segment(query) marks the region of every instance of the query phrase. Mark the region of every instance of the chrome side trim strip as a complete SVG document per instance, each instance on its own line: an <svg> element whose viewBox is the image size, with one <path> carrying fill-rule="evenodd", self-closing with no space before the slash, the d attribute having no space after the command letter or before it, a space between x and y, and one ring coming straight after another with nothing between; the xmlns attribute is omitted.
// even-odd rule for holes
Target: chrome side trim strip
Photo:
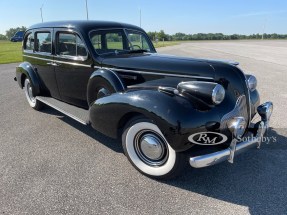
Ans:
<svg viewBox="0 0 287 215"><path fill-rule="evenodd" d="M184 75L176 74L165 73L151 72L135 70L124 69L114 68L102 67L102 69L106 69L111 70L122 72L127 72L140 74L157 75L165 76L176 77L189 78L193 78L209 80L215 80L211 77L197 76Z"/></svg>
<svg viewBox="0 0 287 215"><path fill-rule="evenodd" d="M91 65L88 65L76 63L68 62L56 60L43 58L29 55L23 55L23 56L32 58L46 61L51 61L62 64L66 64L70 65L79 66L83 67L92 68Z"/></svg>
<svg viewBox="0 0 287 215"><path fill-rule="evenodd" d="M54 60L54 62L62 64L66 64L71 65L84 67L91 68L93 67L90 65L81 64L77 63L66 62L57 60Z"/></svg>
<svg viewBox="0 0 287 215"><path fill-rule="evenodd" d="M165 73L153 72L141 71L137 70L123 69L108 67L99 67L95 66L94 68L99 69L99 68L104 69L115 71L130 73L144 74L151 75L169 76L172 77L191 78L209 80L215 80L211 77L197 76L184 75L176 74ZM23 56L41 60L48 61L52 61L58 63L66 64L70 65L79 66L90 68L92 67L89 65L68 62L56 60L43 58L29 55L23 55Z"/></svg>
<svg viewBox="0 0 287 215"><path fill-rule="evenodd" d="M23 55L24 57L28 57L41 60L48 61L53 61L53 59L49 59L38 57L33 56L29 55Z"/></svg>

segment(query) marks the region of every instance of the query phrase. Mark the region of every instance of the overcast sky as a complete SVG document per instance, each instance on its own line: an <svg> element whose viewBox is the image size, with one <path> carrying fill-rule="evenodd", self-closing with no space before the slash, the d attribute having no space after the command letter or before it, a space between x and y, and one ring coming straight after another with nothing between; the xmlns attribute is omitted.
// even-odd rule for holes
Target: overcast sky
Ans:
<svg viewBox="0 0 287 215"><path fill-rule="evenodd" d="M88 0L89 14L90 19L97 20L105 20L116 21L139 25L139 11L142 10L142 27L147 31L158 31L162 29L171 34L178 32L191 33L214 33L221 32L227 34L234 34L232 33L245 34L262 33L265 25L265 33L287 33L287 0L185 0ZM36 23L41 22L40 8L43 3L43 15L44 21L86 19L85 0L0 0L0 33L5 33L5 31L11 27L23 26L27 27Z"/></svg>

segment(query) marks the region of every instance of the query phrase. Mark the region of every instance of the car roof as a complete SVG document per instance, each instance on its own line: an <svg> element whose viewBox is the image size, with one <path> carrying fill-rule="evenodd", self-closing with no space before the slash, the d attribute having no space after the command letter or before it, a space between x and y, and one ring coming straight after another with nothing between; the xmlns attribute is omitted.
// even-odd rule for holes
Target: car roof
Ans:
<svg viewBox="0 0 287 215"><path fill-rule="evenodd" d="M26 30L41 28L68 28L81 30L86 32L95 29L117 28L129 28L133 29L142 30L142 29L134 25L123 23L109 21L79 20L71 20L67 21L59 21L49 22L39 23L31 26Z"/></svg>

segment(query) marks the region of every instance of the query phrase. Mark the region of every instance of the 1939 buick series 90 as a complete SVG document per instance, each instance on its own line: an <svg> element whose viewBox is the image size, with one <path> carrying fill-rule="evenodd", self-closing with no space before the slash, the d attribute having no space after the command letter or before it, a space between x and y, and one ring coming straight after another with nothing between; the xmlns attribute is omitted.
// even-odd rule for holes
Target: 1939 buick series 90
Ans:
<svg viewBox="0 0 287 215"><path fill-rule="evenodd" d="M232 163L235 155L253 146L260 147L263 135L266 133L273 107L271 101L260 105L259 95L256 89L257 82L254 76L245 74L239 69L237 63L202 59L186 58L157 54L155 49L147 34L140 28L132 25L119 23L98 21L67 21L36 24L25 32L23 44L23 62L17 67L15 79L20 87L24 89L29 105L36 110L40 110L44 103L85 125L90 125L99 132L114 138L121 138L125 155L136 169L147 176L160 179L172 177L178 174L188 162L194 169L213 165L226 160ZM252 121L257 113L261 118L256 122Z"/></svg>

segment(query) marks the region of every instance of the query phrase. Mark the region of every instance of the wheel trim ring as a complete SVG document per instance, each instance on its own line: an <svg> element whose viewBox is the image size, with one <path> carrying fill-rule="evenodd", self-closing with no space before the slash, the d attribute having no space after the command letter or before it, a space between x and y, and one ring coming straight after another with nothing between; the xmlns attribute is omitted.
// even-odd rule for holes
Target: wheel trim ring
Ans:
<svg viewBox="0 0 287 215"><path fill-rule="evenodd" d="M166 162L168 155L167 145L165 141L161 138L159 134L151 130L145 129L147 130L143 130L137 133L134 140L134 145L135 151L141 160L148 165L153 166L160 166L164 164ZM145 135L150 135L154 137L160 141L160 145L162 150L162 152L158 159L152 159L147 156L141 148L142 140Z"/></svg>

